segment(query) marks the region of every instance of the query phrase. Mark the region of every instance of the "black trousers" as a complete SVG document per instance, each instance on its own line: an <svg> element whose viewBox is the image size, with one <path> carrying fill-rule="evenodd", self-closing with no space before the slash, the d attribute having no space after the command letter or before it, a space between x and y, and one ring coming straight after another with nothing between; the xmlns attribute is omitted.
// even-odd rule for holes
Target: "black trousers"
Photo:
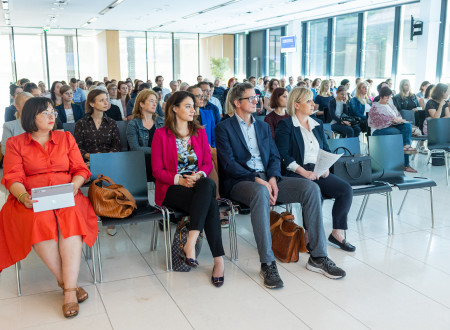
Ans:
<svg viewBox="0 0 450 330"><path fill-rule="evenodd" d="M328 199L334 198L335 199L332 210L333 229L347 230L347 217L352 204L353 194L352 186L345 181L331 173L326 179L321 177L317 180L311 182L318 184L323 198ZM309 171L314 171L314 164L307 164L302 167ZM295 176L308 180L309 180L295 173L291 173Z"/></svg>
<svg viewBox="0 0 450 330"><path fill-rule="evenodd" d="M167 190L163 205L174 209L188 213L190 217L190 230L195 230L204 231L213 257L219 257L225 255L222 242L220 221L218 204L216 198L216 186L213 180L208 178L202 178L196 182L193 188L189 188L179 185L172 185Z"/></svg>

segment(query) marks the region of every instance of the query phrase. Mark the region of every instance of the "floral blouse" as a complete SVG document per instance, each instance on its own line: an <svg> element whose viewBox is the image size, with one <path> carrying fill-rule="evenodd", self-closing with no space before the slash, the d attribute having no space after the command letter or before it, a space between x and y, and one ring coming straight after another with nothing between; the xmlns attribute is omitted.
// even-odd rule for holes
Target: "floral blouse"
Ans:
<svg viewBox="0 0 450 330"><path fill-rule="evenodd" d="M193 147L192 147L190 138L188 139L178 139L177 137L176 141L178 158L178 164L177 173L180 174L196 172L198 171L198 159Z"/></svg>

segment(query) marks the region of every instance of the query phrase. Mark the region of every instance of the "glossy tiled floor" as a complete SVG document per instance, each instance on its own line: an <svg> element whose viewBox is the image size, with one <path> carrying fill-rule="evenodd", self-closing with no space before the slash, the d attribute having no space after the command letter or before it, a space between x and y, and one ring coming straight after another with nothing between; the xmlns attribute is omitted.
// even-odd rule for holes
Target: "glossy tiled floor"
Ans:
<svg viewBox="0 0 450 330"><path fill-rule="evenodd" d="M79 316L71 320L65 320L61 314L62 294L51 275L33 252L22 263L22 297L17 297L14 267L4 270L0 277L0 329L7 329L230 329L424 329L450 329L450 188L445 185L444 167L425 166L425 156L419 155L414 165L422 176L430 177L439 183L434 191L435 211L435 229L431 228L429 193L423 190L411 191L401 215L395 215L395 235L388 237L385 201L384 196L371 196L363 221L354 221L363 197L355 197L349 219L348 240L357 246L356 253L347 253L330 246L328 250L331 258L347 272L347 277L336 281L306 270L305 265L308 255L302 254L298 263L277 265L286 287L279 290L268 290L263 287L259 275L259 262L248 216L238 216L239 261L233 263L226 259L225 285L218 290L209 283L212 259L206 243L199 258L201 267L188 273L165 272L162 236L160 232L158 251L149 251L150 224L122 226L115 237L108 237L101 228L104 277L104 283L93 285L90 273L90 262L82 261L79 283L88 291L90 298L82 304ZM331 201L324 202L324 223L327 234L331 229ZM405 193L393 191L394 208L396 212ZM223 239L227 255L229 251L228 231L223 229ZM3 192L0 201L5 201Z"/></svg>

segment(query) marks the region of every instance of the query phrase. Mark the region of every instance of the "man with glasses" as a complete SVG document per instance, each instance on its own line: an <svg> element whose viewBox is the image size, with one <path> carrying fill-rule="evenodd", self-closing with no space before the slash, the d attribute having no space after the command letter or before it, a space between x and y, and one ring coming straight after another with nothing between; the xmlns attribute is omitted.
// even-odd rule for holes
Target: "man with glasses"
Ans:
<svg viewBox="0 0 450 330"><path fill-rule="evenodd" d="M210 101L212 94L211 88L208 82L202 81L204 82L201 82L197 85L201 90L203 94L205 97L203 100L203 105L200 109L204 111L208 110L213 112L215 124L218 124L220 121L220 112L217 106L216 106L210 102Z"/></svg>
<svg viewBox="0 0 450 330"><path fill-rule="evenodd" d="M270 228L270 207L278 203L298 203L302 204L303 221L308 231L309 247L311 254L310 259L314 262L315 268L307 267L309 270L321 273L328 277L337 279L345 276L345 272L339 268L327 257L326 240L323 226L322 211L322 199L318 185L311 181L304 179L281 176L280 156L267 123L255 119L252 115L256 110L256 105L258 98L255 93L253 85L245 82L234 86L230 93L230 102L235 109L235 116L220 123L215 129L218 161L222 170L224 196L249 206L251 211L251 220L261 264L260 276L264 281L264 285L269 288L278 288L283 287L283 282L279 276L273 252Z"/></svg>

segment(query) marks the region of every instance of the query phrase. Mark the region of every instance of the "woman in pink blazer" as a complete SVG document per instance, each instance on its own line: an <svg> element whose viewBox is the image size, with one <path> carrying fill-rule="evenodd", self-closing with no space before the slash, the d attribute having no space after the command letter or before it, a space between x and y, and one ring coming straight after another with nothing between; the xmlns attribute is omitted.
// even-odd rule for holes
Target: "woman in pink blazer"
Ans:
<svg viewBox="0 0 450 330"><path fill-rule="evenodd" d="M167 101L165 111L165 127L157 129L154 135L151 148L151 156L153 176L156 180L155 187L155 203L188 213L190 217L190 225L188 238L181 255L174 258L182 258L189 267L194 268L198 266L195 254L195 244L199 234L204 230L214 259L214 266L211 279L213 285L219 287L223 285L224 279L224 265L223 258L224 252L222 242L218 205L216 199L216 185L208 176L212 169L211 155L206 132L194 119L195 111L195 99L191 93L180 91L174 93Z"/></svg>

